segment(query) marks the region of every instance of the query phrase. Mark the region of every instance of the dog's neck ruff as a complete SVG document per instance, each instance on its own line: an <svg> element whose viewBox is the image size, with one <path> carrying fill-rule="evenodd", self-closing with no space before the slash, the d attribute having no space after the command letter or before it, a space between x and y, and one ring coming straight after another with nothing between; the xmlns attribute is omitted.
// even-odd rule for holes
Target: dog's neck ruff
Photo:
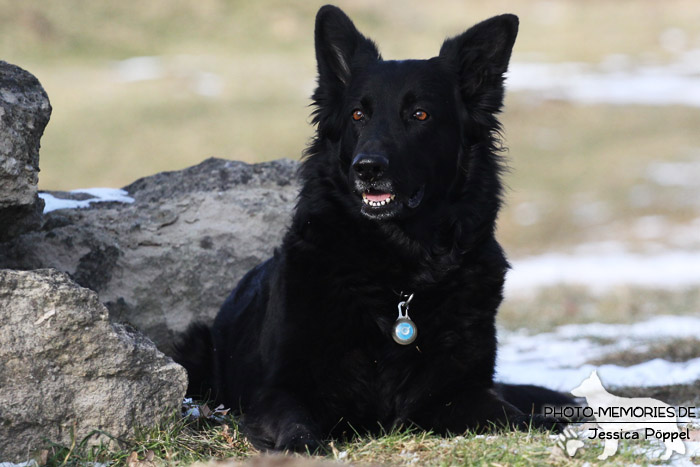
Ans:
<svg viewBox="0 0 700 467"><path fill-rule="evenodd" d="M417 328L415 324L408 315L409 305L414 295L410 294L406 299L399 302L398 307L398 317L392 329L392 336L395 342L401 345L408 345L415 341L417 337Z"/></svg>

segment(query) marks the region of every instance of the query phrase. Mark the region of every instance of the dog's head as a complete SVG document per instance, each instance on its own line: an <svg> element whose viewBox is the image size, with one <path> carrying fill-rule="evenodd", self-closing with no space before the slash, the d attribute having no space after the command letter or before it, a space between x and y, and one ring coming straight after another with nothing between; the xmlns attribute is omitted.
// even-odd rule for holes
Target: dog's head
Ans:
<svg viewBox="0 0 700 467"><path fill-rule="evenodd" d="M500 127L494 116L501 109L503 97L503 80L517 32L518 20L513 14L494 17L473 27L462 34L444 42L438 56L427 60L384 61L374 43L358 32L350 19L337 7L326 5L318 12L315 29L316 56L318 64L318 86L314 94L314 121L318 126L318 134L308 153L313 157L326 157L335 153L336 175L342 179L348 207L371 219L386 220L407 218L420 211L432 211L456 197L476 196L484 189L474 186L469 194L468 181L491 171L496 187L489 190L493 197L499 198L498 163L492 162L492 167L482 170L473 153L480 148L489 153L494 153L494 139Z"/></svg>

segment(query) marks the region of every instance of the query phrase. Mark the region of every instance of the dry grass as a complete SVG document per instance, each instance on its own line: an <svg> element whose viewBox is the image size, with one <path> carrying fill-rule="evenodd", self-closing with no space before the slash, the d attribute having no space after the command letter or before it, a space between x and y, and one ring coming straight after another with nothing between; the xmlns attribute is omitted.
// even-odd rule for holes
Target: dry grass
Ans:
<svg viewBox="0 0 700 467"><path fill-rule="evenodd" d="M593 294L585 288L573 286L553 286L537 291L532 297L521 297L506 299L499 312L498 319L500 325L508 329L526 328L534 332L547 332L558 326L568 324L579 324L595 322L606 323L631 323L645 320L655 316L692 314L700 309L700 288L692 288L682 291L653 290L631 287L619 287L603 293Z"/></svg>
<svg viewBox="0 0 700 467"><path fill-rule="evenodd" d="M617 352L607 355L601 359L590 361L589 363L597 366L607 364L613 364L621 366L630 366L642 363L657 358L662 358L665 360L675 362L682 362L696 358L700 358L700 340L692 338L686 338L682 339L673 339L668 341L655 343L644 349L634 352Z"/></svg>
<svg viewBox="0 0 700 467"><path fill-rule="evenodd" d="M655 108L638 106L622 107L599 105L577 106L569 103L555 102L534 104L524 95L514 95L509 98L504 118L512 171L506 178L510 189L507 198L507 206L499 223L499 235L509 250L519 255L564 249L567 245L591 242L622 240L643 243L647 238L637 237L632 221L642 216L661 215L672 224L685 222L698 216L699 203L678 204L677 197L699 196L698 190L676 187L659 187L647 179L647 170L651 163L662 161L682 161L690 159L700 150L700 133L693 129L700 126L700 110L693 108L667 107ZM539 220L530 225L518 223L518 208L526 204L535 209ZM650 193L649 200L640 203L634 194L642 191ZM594 215L587 218L578 214L588 207L595 208Z"/></svg>
<svg viewBox="0 0 700 467"><path fill-rule="evenodd" d="M204 426L198 429L174 419L156 428L140 432L132 439L123 441L119 447L89 447L79 442L71 447L54 446L38 455L41 464L50 466L69 465L125 465L129 467L152 467L160 465L236 466L281 467L347 465L407 465L446 466L450 465L575 466L589 465L602 450L602 443L591 441L571 459L556 444L556 439L546 432L509 432L480 435L471 433L445 438L422 432L400 430L378 437L360 437L348 442L331 444L328 453L313 456L263 455L253 449L239 434L234 419L220 426ZM642 441L631 443L622 441L618 453L605 465L621 466L636 463L648 464L645 453L650 444Z"/></svg>

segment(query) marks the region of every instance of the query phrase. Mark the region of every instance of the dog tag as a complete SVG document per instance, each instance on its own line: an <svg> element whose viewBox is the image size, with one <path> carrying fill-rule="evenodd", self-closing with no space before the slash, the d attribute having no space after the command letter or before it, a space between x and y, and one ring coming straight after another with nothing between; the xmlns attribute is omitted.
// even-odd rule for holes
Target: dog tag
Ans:
<svg viewBox="0 0 700 467"><path fill-rule="evenodd" d="M402 345L408 345L415 341L417 334L417 328L415 324L408 315L408 305L413 296L412 294L406 301L403 301L398 304L398 316L392 330L392 336L395 342Z"/></svg>

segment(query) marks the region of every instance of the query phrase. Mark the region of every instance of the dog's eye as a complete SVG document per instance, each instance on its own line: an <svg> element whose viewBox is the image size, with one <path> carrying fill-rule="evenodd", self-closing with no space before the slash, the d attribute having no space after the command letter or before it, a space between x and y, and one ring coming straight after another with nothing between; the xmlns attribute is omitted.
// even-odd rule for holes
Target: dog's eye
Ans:
<svg viewBox="0 0 700 467"><path fill-rule="evenodd" d="M358 109L357 109L353 111L352 116L353 120L358 121L363 120L365 116L364 112Z"/></svg>
<svg viewBox="0 0 700 467"><path fill-rule="evenodd" d="M420 121L424 121L428 119L429 115L428 113L422 110L418 110L414 112L413 117L415 119Z"/></svg>

